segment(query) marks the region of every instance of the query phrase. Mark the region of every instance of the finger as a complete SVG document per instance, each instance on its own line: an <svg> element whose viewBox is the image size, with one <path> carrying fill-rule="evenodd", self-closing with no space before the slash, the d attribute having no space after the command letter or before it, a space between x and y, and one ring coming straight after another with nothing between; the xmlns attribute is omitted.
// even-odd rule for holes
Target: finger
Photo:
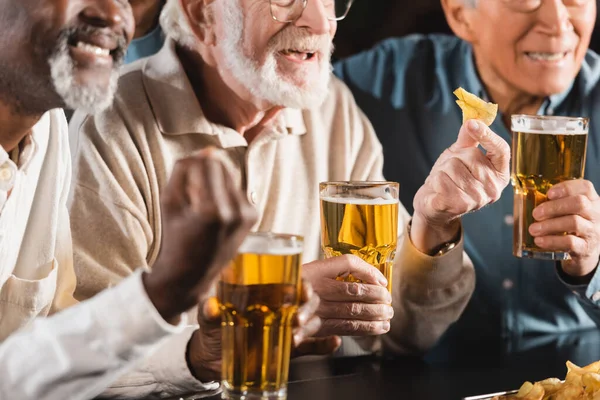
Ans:
<svg viewBox="0 0 600 400"><path fill-rule="evenodd" d="M510 147L507 142L481 122L476 120L468 120L461 128L456 143L450 148L457 150L461 148L474 147L480 144L486 151L486 155L498 173L505 177L509 176L510 171L509 167L510 157Z"/></svg>
<svg viewBox="0 0 600 400"><path fill-rule="evenodd" d="M347 282L330 279L326 279L314 285L315 289L323 303L327 301L336 302L350 302L380 304L391 304L392 299L389 291L385 287L378 285L372 285L355 282Z"/></svg>
<svg viewBox="0 0 600 400"><path fill-rule="evenodd" d="M292 357L297 357L307 355L327 355L332 353L336 351L341 345L341 338L338 336L327 336L329 337L315 338L310 338L306 339L296 347L292 351Z"/></svg>
<svg viewBox="0 0 600 400"><path fill-rule="evenodd" d="M378 269L356 256L352 255L342 255L344 256L334 257L328 259L316 261L305 265L303 270L308 271L309 280L315 285L315 279L320 280L324 278L334 279L340 276L347 276L351 274L356 278L367 284L377 284L387 288L387 280L383 274Z"/></svg>
<svg viewBox="0 0 600 400"><path fill-rule="evenodd" d="M322 325L322 319L317 316L313 316L305 323L294 329L294 341L295 345L300 344L304 340L317 334L320 329Z"/></svg>
<svg viewBox="0 0 600 400"><path fill-rule="evenodd" d="M387 304L348 303L334 302L323 302L317 313L322 318L327 319L333 319L337 318L342 319L354 319L366 321L388 321L393 317L394 313L393 307Z"/></svg>
<svg viewBox="0 0 600 400"><path fill-rule="evenodd" d="M569 215L561 217L545 220L541 222L536 222L530 225L529 230L530 234L535 237L558 235L564 234L565 232L579 237L588 237L594 233L594 224L590 221L578 215Z"/></svg>
<svg viewBox="0 0 600 400"><path fill-rule="evenodd" d="M553 200L567 197L580 195L586 197L592 201L599 199L599 197L592 182L582 179L576 179L574 180L565 181L555 185L548 191L547 195L550 200Z"/></svg>
<svg viewBox="0 0 600 400"><path fill-rule="evenodd" d="M358 336L381 335L387 333L390 328L390 321L365 321L355 320L333 319L323 319L321 329L317 336L329 336L333 335L346 336Z"/></svg>
<svg viewBox="0 0 600 400"><path fill-rule="evenodd" d="M543 249L551 251L560 251L569 253L572 257L576 257L587 254L588 250L587 242L582 238L572 235L557 235L551 236L536 237L534 240L536 245Z"/></svg>
<svg viewBox="0 0 600 400"><path fill-rule="evenodd" d="M533 210L532 215L537 221L541 221L571 215L578 215L591 220L595 211L592 203L587 196L581 195L575 195L569 197L546 201Z"/></svg>
<svg viewBox="0 0 600 400"><path fill-rule="evenodd" d="M205 326L220 327L221 320L220 305L216 297L210 297L200 305L199 318L198 318L200 323Z"/></svg>
<svg viewBox="0 0 600 400"><path fill-rule="evenodd" d="M490 203L499 199L503 190L508 183L508 180L504 180L499 176L489 160L479 149L473 148L459 150L440 167L441 171L450 171L454 164L458 162L463 164L471 175L464 174L464 179L466 179L461 187L465 192L470 193L475 190L485 195L489 199L486 204Z"/></svg>

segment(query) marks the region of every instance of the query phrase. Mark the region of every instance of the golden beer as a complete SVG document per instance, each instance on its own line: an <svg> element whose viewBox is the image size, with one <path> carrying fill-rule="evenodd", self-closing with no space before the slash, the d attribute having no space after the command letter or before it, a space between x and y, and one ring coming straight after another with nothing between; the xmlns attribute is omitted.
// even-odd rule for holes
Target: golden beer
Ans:
<svg viewBox="0 0 600 400"><path fill-rule="evenodd" d="M233 262L222 274L218 289L222 318L222 336L223 360L222 369L223 397L233 399L281 399L286 397L289 365L292 342L292 323L299 305L301 288L300 284L302 241L299 237L271 234L249 234Z"/></svg>
<svg viewBox="0 0 600 400"><path fill-rule="evenodd" d="M553 252L541 249L535 245L534 239L529 233L529 227L534 221L532 213L535 208L547 200L547 192L555 184L568 180L583 178L586 154L588 125L587 120L582 118L550 117L516 115L512 117L513 138L512 143L512 165L511 178L514 191L514 215L513 254L518 257L557 260L569 259L566 252Z"/></svg>
<svg viewBox="0 0 600 400"><path fill-rule="evenodd" d="M321 192L321 219L322 245L326 258L349 254L356 255L381 271L388 281L388 291L392 288L393 261L397 245L398 229L398 185L394 183L350 183L350 188L336 184L323 184ZM345 280L356 281L351 275Z"/></svg>

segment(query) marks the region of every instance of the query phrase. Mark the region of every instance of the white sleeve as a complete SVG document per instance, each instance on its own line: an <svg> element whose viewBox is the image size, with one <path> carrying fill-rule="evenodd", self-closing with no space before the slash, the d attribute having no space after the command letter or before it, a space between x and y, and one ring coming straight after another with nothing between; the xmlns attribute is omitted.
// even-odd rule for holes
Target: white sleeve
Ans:
<svg viewBox="0 0 600 400"><path fill-rule="evenodd" d="M184 321L177 327L169 324L162 319L147 296L142 283L141 269L116 286L106 290L91 299L48 318L39 318L26 328L12 335L0 345L0 398L48 400L63 399L89 399L98 395L139 361L154 352L167 337L185 331Z"/></svg>

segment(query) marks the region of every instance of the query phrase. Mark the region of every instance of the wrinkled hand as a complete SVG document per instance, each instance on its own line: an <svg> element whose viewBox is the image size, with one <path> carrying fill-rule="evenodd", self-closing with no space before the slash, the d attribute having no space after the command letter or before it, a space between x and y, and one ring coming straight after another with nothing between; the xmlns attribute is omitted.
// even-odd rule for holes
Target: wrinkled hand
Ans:
<svg viewBox="0 0 600 400"><path fill-rule="evenodd" d="M547 193L548 200L534 209L533 216L537 222L530 225L529 232L534 238L537 246L552 251L564 251L569 253L571 260L563 261L562 266L564 272L575 277L583 277L592 273L596 269L600 256L600 198L591 182L583 179L567 181L554 185Z"/></svg>
<svg viewBox="0 0 600 400"><path fill-rule="evenodd" d="M461 127L457 141L440 155L427 179L415 196L413 204L414 210L411 233L412 242L421 252L428 253L437 246L450 241L458 234L460 226L460 216L479 209L498 200L503 190L510 181L510 148L507 142L493 132L481 122L476 120L469 120ZM486 150L485 154L478 148L479 144Z"/></svg>
<svg viewBox="0 0 600 400"><path fill-rule="evenodd" d="M202 382L219 381L221 376L222 358L221 331L221 317L217 298L211 297L199 307L198 318L200 328L194 333L189 343L187 357L192 374ZM321 326L321 320L316 314L320 301L309 282L303 280L300 305L292 323L294 327L293 332L293 339L292 358L304 355L322 355L329 354L335 351L341 343L340 339L336 337L318 338L313 337L319 330Z"/></svg>
<svg viewBox="0 0 600 400"><path fill-rule="evenodd" d="M143 278L148 295L158 311L167 321L174 322L181 313L197 305L202 295L206 294L221 271L235 255L238 248L257 218L256 210L249 204L243 191L234 186L232 177L225 165L225 160L219 150L209 148L201 151L195 156L178 161L175 166L170 180L161 196L161 206L163 233L161 250L151 272L145 274Z"/></svg>
<svg viewBox="0 0 600 400"><path fill-rule="evenodd" d="M322 320L322 326L317 336L342 335L382 335L390 330L390 321L394 312L391 306L392 299L387 287L387 281L379 270L358 257L351 255L344 255L310 263L303 265L303 271L304 277L311 282L321 301L317 314ZM364 283L337 281L337 276L347 276L349 273Z"/></svg>

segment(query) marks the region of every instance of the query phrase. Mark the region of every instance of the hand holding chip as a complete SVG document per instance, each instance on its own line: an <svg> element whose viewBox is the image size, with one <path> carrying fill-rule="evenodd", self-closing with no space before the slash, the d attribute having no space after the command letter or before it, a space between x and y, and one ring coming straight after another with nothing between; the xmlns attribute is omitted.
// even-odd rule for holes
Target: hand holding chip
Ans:
<svg viewBox="0 0 600 400"><path fill-rule="evenodd" d="M459 99L457 103L463 108L463 118L466 122L462 126L457 139L438 159L425 183L416 194L413 204L415 210L412 223L411 238L415 246L424 253L435 254L437 247L451 241L455 241L460 229L460 217L465 214L477 210L497 200L510 180L509 162L510 158L510 148L507 142L490 130L486 125L491 124L496 116L497 106L486 102L459 88L456 93ZM481 146L486 150L485 154L477 147Z"/></svg>

